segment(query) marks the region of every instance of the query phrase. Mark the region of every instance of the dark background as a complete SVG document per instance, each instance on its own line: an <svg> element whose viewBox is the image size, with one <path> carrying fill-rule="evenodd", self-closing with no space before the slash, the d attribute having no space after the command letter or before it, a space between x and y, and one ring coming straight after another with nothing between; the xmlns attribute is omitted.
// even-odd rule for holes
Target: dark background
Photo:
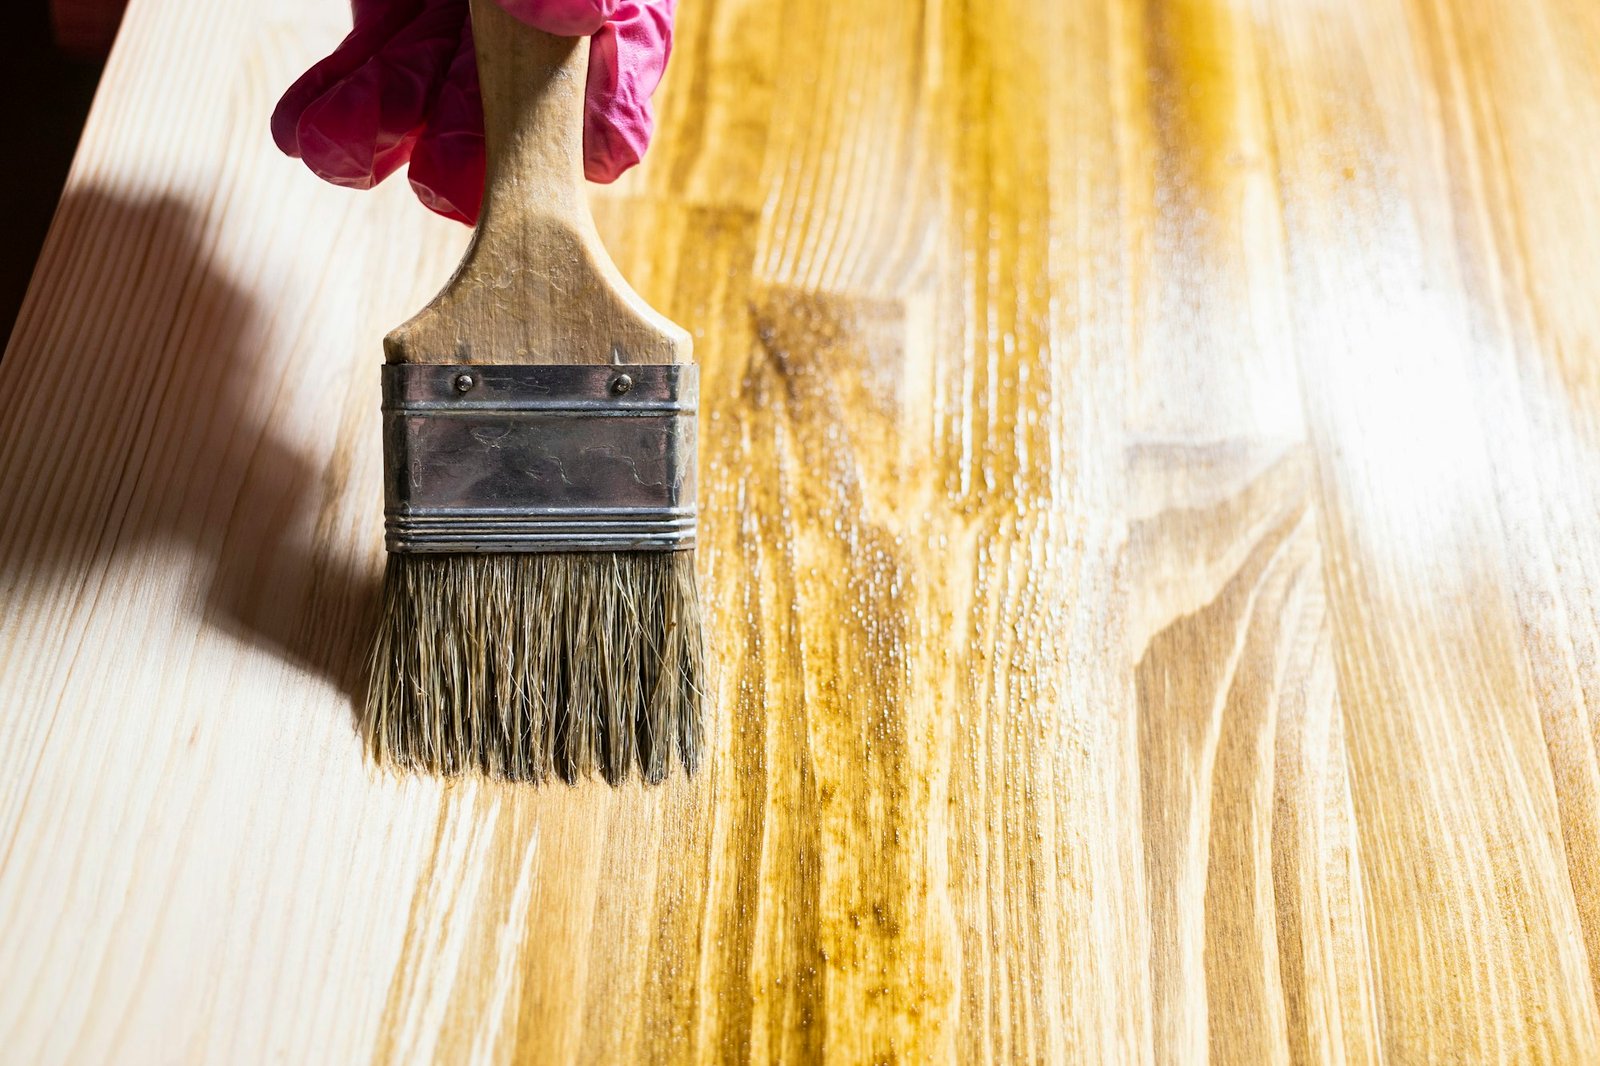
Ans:
<svg viewBox="0 0 1600 1066"><path fill-rule="evenodd" d="M75 49L58 47L47 0L11 0L0 37L0 100L5 108L4 150L0 167L0 209L5 213L0 244L0 338L9 338L39 251L49 226L103 66L103 41L80 39Z"/></svg>

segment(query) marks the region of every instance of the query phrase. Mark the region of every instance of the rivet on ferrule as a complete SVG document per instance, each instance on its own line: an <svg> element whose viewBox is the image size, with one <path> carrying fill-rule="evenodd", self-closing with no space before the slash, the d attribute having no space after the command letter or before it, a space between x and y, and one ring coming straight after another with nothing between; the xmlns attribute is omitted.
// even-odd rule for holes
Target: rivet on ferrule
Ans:
<svg viewBox="0 0 1600 1066"><path fill-rule="evenodd" d="M382 367L387 548L393 552L514 552L676 550L693 548L696 530L695 484L697 373L693 364L628 365L624 374L614 366L566 365L448 365L390 364Z"/></svg>

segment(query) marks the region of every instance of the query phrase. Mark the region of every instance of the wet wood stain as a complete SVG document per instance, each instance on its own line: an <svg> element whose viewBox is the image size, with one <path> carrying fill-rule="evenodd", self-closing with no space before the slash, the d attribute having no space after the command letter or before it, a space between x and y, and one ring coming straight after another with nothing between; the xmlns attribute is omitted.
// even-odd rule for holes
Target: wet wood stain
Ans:
<svg viewBox="0 0 1600 1066"><path fill-rule="evenodd" d="M1387 976L1369 936L1386 873L1365 866L1338 691L1353 681L1335 652L1325 582L1343 580L1318 545L1341 475L1310 459L1319 434L1295 351L1294 291L1271 285L1293 261L1277 139L1298 120L1268 85L1273 27L1229 5L1190 0L1066 9L800 5L762 26L738 3L685 12L686 44L651 177L600 215L627 269L697 334L708 399L705 576L718 632L717 761L699 782L617 799L514 797L520 829L492 846L509 871L540 825L555 823L572 848L560 893L584 934L582 995L509 994L516 1040L497 1046L504 1061L1057 1061L1067 1055L1268 1061L1362 1057L1418 1038L1384 1031ZM522 935L518 973L565 973L555 918L535 912ZM599 805L613 818L600 833L564 822ZM780 41L808 62L751 64ZM595 1006L610 1001L654 1020L619 1024ZM481 979L446 1012L479 1016ZM698 820L655 829L668 802ZM1360 142L1347 157L1368 162L1388 145ZM645 916L615 914L629 885ZM517 899L506 875L487 907ZM748 97L727 93L730 76L751 79ZM1589 1041L1593 1018L1564 1034Z"/></svg>

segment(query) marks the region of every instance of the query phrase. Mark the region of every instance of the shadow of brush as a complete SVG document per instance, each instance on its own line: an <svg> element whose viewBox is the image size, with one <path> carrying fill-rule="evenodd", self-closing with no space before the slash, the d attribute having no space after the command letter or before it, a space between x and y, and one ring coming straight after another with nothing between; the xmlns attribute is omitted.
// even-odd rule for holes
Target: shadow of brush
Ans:
<svg viewBox="0 0 1600 1066"><path fill-rule="evenodd" d="M128 553L182 553L170 571L181 582L180 601L211 626L331 682L349 699L357 721L364 683L364 661L381 585L375 554L355 553L334 534L336 512L351 476L352 459L338 443L325 463L273 427L286 376L262 348L263 312L251 294L209 260L194 207L171 197L131 199L93 188L68 192L60 204L51 242L68 241L85 249L54 257L65 276L50 280L58 305L19 331L7 355L73 384L73 408L56 421L35 424L29 453L49 458L49 469L0 469L0 490L27 506L27 518L0 522L0 581L8 595L25 595L40 582L90 582L107 560ZM118 290L85 302L82 323L44 322L45 317L74 314L72 270L92 278L115 277ZM87 255L113 259L114 272L78 267Z"/></svg>

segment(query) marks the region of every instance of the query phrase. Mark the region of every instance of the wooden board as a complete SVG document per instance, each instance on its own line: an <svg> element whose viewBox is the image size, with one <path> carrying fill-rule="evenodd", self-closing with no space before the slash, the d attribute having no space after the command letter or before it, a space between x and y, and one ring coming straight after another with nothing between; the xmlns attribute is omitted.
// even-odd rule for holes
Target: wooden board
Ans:
<svg viewBox="0 0 1600 1066"><path fill-rule="evenodd" d="M1600 7L1588 0L1072 0L1068 3L689 0L647 165L595 197L604 235L640 292L692 330L703 371L703 576L717 646L710 770L666 787L513 789L384 777L363 763L351 708L380 565L377 340L444 279L467 234L415 207L399 183L369 196L324 187L271 149L265 121L277 91L342 33L343 6L326 0L134 0L0 377L0 1055L5 1062L1052 1062L1595 1061L1600 1058L1600 758L1600 300Z"/></svg>

